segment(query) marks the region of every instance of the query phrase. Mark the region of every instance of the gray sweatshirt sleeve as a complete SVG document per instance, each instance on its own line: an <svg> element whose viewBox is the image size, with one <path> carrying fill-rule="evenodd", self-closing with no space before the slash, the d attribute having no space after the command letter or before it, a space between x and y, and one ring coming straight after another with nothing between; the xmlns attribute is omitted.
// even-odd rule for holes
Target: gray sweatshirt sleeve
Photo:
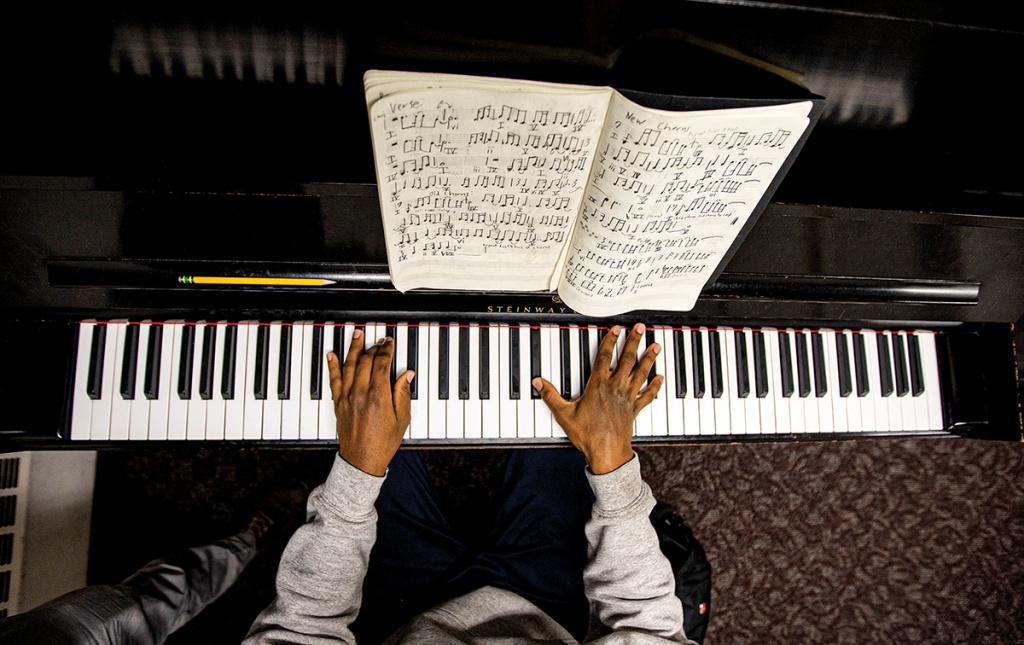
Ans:
<svg viewBox="0 0 1024 645"><path fill-rule="evenodd" d="M669 562L660 549L657 535L649 519L655 500L650 488L641 478L639 460L634 452L633 459L611 473L596 476L587 469L587 477L595 496L592 515L585 528L588 544L589 561L584 573L584 589L591 605L592 627L587 639L605 642L656 642L661 639L690 644L684 633L681 601L674 595L675 585L674 576Z"/></svg>
<svg viewBox="0 0 1024 645"><path fill-rule="evenodd" d="M307 509L307 523L298 529L284 550L276 579L277 597L257 618L244 642L248 645L289 643L308 644L355 642L349 626L357 615L361 604L362 585L371 549L376 539L377 516L374 505L384 478L371 476L352 466L337 455L328 479L310 494Z"/></svg>

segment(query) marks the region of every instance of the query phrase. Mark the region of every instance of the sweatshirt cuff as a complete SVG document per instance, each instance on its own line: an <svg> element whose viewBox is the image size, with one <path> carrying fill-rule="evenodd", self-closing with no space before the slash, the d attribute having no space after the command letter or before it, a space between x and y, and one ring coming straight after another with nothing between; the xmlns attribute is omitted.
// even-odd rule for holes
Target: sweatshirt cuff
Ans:
<svg viewBox="0 0 1024 645"><path fill-rule="evenodd" d="M322 486L322 498L342 514L350 518L363 518L373 513L374 505L386 476L378 477L366 473L350 464L335 451L335 459L330 473Z"/></svg>
<svg viewBox="0 0 1024 645"><path fill-rule="evenodd" d="M645 485L642 481L638 456L634 451L632 459L613 471L599 475L594 474L587 468L585 472L595 496L594 510L604 514L613 514L624 510L637 503L645 490Z"/></svg>

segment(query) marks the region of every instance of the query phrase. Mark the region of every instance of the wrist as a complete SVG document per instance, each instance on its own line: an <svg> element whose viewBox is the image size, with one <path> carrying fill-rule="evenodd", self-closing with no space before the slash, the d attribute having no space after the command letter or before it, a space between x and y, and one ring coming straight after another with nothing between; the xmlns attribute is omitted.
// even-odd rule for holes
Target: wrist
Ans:
<svg viewBox="0 0 1024 645"><path fill-rule="evenodd" d="M633 456L632 446L628 445L625 449L618 449L614 451L605 451L593 456L588 456L587 461L591 472L596 475L606 474L614 471L631 460Z"/></svg>

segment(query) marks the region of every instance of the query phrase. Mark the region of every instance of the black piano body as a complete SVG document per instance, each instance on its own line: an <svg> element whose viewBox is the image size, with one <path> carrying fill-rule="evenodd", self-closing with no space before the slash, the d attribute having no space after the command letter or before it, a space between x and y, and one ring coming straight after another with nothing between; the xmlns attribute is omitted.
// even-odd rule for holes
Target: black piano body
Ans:
<svg viewBox="0 0 1024 645"><path fill-rule="evenodd" d="M981 101L968 88L1001 82L992 60L1012 60L1023 39L995 9L964 16L945 6L838 12L740 2L727 5L683 2L656 21L623 2L565 8L522 7L529 20L485 24L455 9L443 18L400 9L388 24L359 25L349 15L296 5L285 15L241 15L187 7L135 10L120 8L7 21L4 64L15 101L0 166L0 312L2 320L0 395L9 403L0 427L3 449L120 446L68 440L69 381L74 369L76 322L83 320L330 320L601 325L635 322L671 326L935 330L944 396L944 434L1022 440L1015 333L1024 311L1024 227L1019 165L1008 152L1017 140L1010 103ZM566 309L553 294L428 292L397 293L389 282L360 76L369 68L421 69L599 84L692 95L799 99L811 92L827 97L826 113L764 213L723 272L689 313L648 311L591 321ZM327 289L201 288L176 282L201 268L232 275L316 275L337 280Z"/></svg>

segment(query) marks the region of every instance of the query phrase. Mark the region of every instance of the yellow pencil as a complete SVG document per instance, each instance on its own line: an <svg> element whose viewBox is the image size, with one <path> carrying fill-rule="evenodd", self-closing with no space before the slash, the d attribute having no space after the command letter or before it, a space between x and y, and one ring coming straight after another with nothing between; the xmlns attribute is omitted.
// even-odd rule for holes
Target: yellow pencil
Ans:
<svg viewBox="0 0 1024 645"><path fill-rule="evenodd" d="M332 284L336 281L318 278L251 277L213 276L179 276L178 282L184 284L227 285L252 286L322 286Z"/></svg>

